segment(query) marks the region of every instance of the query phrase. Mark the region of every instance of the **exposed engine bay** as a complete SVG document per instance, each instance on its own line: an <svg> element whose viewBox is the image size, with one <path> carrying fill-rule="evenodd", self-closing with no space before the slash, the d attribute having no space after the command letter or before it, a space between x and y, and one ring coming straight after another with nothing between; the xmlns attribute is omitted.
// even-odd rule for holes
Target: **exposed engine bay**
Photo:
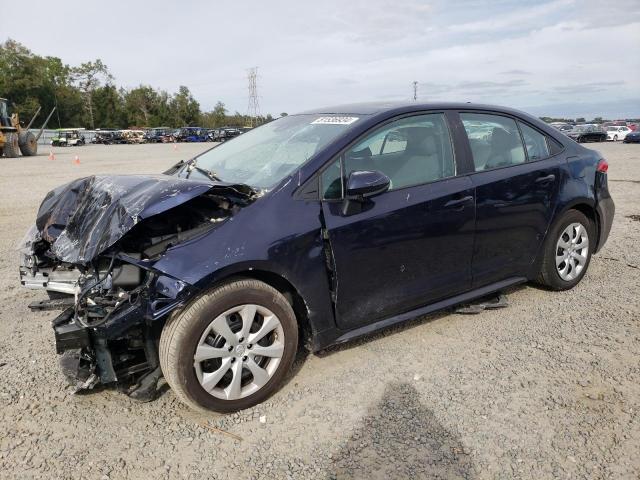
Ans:
<svg viewBox="0 0 640 480"><path fill-rule="evenodd" d="M44 310L65 309L52 323L63 372L77 389L87 389L99 384L115 384L134 398L151 400L160 374L157 345L161 329L168 315L194 295L194 287L154 269L153 264L173 247L210 232L257 198L257 193L246 186L186 180L168 176L128 176L94 177L77 180L49 193L41 205L36 224L28 233L21 249L20 281L26 288L46 290L50 299L31 304L30 308Z"/></svg>

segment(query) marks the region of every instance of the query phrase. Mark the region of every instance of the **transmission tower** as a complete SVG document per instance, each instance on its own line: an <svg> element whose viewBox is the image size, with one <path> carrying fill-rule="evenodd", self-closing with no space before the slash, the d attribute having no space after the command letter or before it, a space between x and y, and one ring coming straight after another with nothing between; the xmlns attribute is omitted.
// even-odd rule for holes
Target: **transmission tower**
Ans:
<svg viewBox="0 0 640 480"><path fill-rule="evenodd" d="M413 81L413 100L416 101L417 101L418 82L419 81Z"/></svg>
<svg viewBox="0 0 640 480"><path fill-rule="evenodd" d="M249 92L248 109L248 114L251 127L257 126L258 121L258 117L260 117L260 112L259 101L257 91L257 73L258 67L253 67L248 70L248 88Z"/></svg>

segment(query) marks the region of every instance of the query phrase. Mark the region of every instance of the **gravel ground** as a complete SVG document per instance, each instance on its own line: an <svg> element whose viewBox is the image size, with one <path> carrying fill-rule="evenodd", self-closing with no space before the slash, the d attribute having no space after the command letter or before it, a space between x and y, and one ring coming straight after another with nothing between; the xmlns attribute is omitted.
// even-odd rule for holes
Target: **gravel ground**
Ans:
<svg viewBox="0 0 640 480"><path fill-rule="evenodd" d="M616 219L607 245L593 260L584 282L570 292L552 293L528 285L508 291L510 308L469 316L444 313L415 320L405 325L323 353L301 357L288 384L268 402L247 411L223 417L195 414L179 403L167 386L159 400L142 405L112 390L98 390L85 395L72 395L58 370L49 313L31 313L25 305L41 296L17 286L17 255L13 248L33 220L41 198L55 185L95 172L156 172L209 146L180 144L176 150L171 145L93 146L56 150L53 162L44 154L36 158L1 159L5 166L0 172L0 412L0 477L5 478L488 478L640 478L640 158L640 145L604 144L596 146L610 162L610 187L617 205ZM81 165L72 163L77 154Z"/></svg>

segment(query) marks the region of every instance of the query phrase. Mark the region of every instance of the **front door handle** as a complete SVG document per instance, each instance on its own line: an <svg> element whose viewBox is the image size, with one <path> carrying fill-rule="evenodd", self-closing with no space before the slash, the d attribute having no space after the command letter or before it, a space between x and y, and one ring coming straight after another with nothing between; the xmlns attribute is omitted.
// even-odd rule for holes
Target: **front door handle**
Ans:
<svg viewBox="0 0 640 480"><path fill-rule="evenodd" d="M451 200L445 203L444 207L447 208L457 208L461 209L465 207L464 206L468 204L472 204L474 200L474 196L466 196L459 199Z"/></svg>
<svg viewBox="0 0 640 480"><path fill-rule="evenodd" d="M550 175L542 176L538 177L535 181L535 183L548 183L554 181L556 177L555 176L554 174L548 174Z"/></svg>

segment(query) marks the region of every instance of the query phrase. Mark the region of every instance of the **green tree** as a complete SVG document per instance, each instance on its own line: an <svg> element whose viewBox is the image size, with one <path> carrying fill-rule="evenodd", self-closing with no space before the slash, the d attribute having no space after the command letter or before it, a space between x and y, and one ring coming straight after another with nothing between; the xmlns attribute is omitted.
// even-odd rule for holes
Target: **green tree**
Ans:
<svg viewBox="0 0 640 480"><path fill-rule="evenodd" d="M93 92L93 104L95 124L102 128L122 128L126 126L127 122L127 117L123 106L124 102L121 94L114 85L109 84L98 88Z"/></svg>
<svg viewBox="0 0 640 480"><path fill-rule="evenodd" d="M227 111L224 104L218 100L212 111L206 112L201 115L200 123L203 127L210 128L214 128L224 126L226 123L226 113Z"/></svg>
<svg viewBox="0 0 640 480"><path fill-rule="evenodd" d="M179 126L195 126L201 115L200 106L186 86L180 86L178 92L172 98L170 102L170 108L174 121L174 125Z"/></svg>
<svg viewBox="0 0 640 480"><path fill-rule="evenodd" d="M41 120L57 103L60 108L66 106L67 101L72 108L79 98L76 92L68 87L69 81L69 67L63 64L60 59L53 57L40 57L33 54L25 47L16 41L9 39L0 45L0 93L9 100L11 109L19 113L23 122L28 122L40 106L42 107ZM70 110L65 108L62 117Z"/></svg>
<svg viewBox="0 0 640 480"><path fill-rule="evenodd" d="M141 85L140 86L125 93L125 105L127 116L128 125L143 126L156 126L160 100L159 95L152 87Z"/></svg>
<svg viewBox="0 0 640 480"><path fill-rule="evenodd" d="M109 72L107 67L99 58L92 62L86 62L72 69L72 78L75 84L82 94L84 105L88 116L90 128L95 128L95 123L93 103L93 95L96 89L100 87L103 82L107 83L114 79Z"/></svg>

